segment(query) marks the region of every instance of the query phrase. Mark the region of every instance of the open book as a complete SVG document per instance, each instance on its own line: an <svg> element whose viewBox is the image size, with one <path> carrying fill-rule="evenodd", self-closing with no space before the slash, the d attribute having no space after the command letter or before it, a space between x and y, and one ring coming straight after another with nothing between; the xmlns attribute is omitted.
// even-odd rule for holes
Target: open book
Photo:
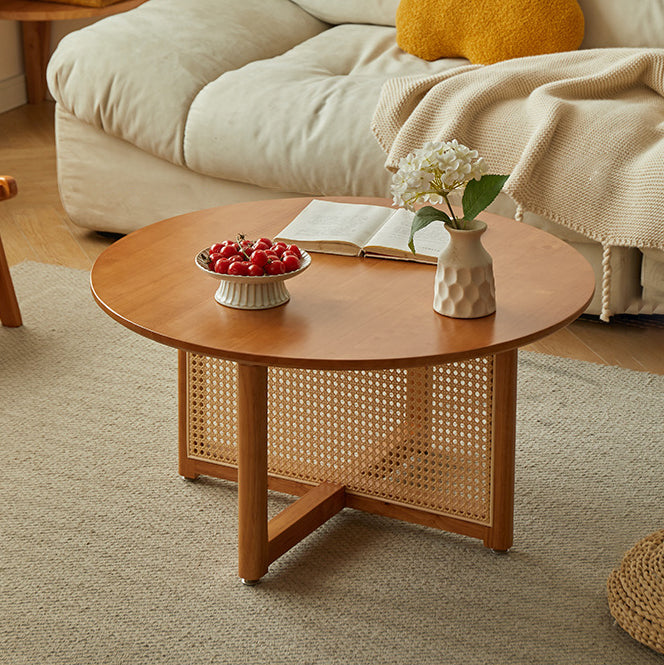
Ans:
<svg viewBox="0 0 664 665"><path fill-rule="evenodd" d="M450 238L443 228L443 222L435 222L418 232L415 238L416 255L412 253L408 246L411 224L414 214L402 208L396 209L380 206L334 202L313 199L275 239L293 243L308 251L354 256L362 255L407 260L435 264L438 256Z"/></svg>

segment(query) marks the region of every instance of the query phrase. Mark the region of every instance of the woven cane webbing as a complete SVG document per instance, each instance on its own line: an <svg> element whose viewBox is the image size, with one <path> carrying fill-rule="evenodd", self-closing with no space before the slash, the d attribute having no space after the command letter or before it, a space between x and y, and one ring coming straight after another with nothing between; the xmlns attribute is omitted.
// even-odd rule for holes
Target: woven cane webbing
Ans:
<svg viewBox="0 0 664 665"><path fill-rule="evenodd" d="M335 371L268 368L268 465L271 474L307 482L334 482L346 485L346 491L484 524L491 525L492 408L493 357L488 357L433 367L403 370L361 371ZM188 458L236 466L237 411L236 394L237 370L234 363L188 353Z"/></svg>
<svg viewBox="0 0 664 665"><path fill-rule="evenodd" d="M664 529L640 541L625 555L619 568L612 572L608 580L608 600L610 612L622 628L636 640L659 652L664 654Z"/></svg>

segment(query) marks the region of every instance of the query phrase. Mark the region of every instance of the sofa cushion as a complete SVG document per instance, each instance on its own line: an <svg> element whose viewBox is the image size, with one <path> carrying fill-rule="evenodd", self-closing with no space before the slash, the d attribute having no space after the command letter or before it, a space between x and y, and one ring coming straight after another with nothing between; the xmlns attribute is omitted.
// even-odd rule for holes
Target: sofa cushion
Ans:
<svg viewBox="0 0 664 665"><path fill-rule="evenodd" d="M660 0L578 0L585 17L586 29L581 48L628 47L664 48L664 2Z"/></svg>
<svg viewBox="0 0 664 665"><path fill-rule="evenodd" d="M185 131L185 155L187 166L200 173L275 189L320 195L374 193L388 196L384 156L369 127L383 83L390 77L413 74L431 74L468 63L460 59L429 63L403 52L395 45L395 28L349 24L333 27L278 57L249 64L240 69L227 72L205 88L193 102Z"/></svg>
<svg viewBox="0 0 664 665"><path fill-rule="evenodd" d="M65 37L60 43L49 64L48 77L50 91L58 103L77 118L173 163L183 164L182 148L186 116L191 102L205 85L226 71L238 68L254 60L280 54L328 27L288 0L152 0L129 12L110 17Z"/></svg>
<svg viewBox="0 0 664 665"><path fill-rule="evenodd" d="M292 0L316 18L331 24L354 23L360 23L391 26L395 26L395 14L400 0Z"/></svg>
<svg viewBox="0 0 664 665"><path fill-rule="evenodd" d="M453 0L401 0L396 16L397 42L402 49L427 60L449 57L465 57L475 64L490 64L514 58L575 50L579 48L584 34L584 16L576 0L530 0L516 3L512 0L492 0L491 4L483 0L467 0L463 4Z"/></svg>

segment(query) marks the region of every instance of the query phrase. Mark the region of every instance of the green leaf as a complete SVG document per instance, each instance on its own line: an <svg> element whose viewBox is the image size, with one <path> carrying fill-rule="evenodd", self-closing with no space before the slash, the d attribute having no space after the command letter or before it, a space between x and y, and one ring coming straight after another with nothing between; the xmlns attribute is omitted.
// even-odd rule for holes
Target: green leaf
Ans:
<svg viewBox="0 0 664 665"><path fill-rule="evenodd" d="M450 223L451 219L446 213L431 206L426 206L417 211L411 225L411 229L409 238L408 245L412 253L416 254L414 243L414 234L427 226L431 223L437 221L442 221L446 223Z"/></svg>
<svg viewBox="0 0 664 665"><path fill-rule="evenodd" d="M462 202L465 220L470 221L491 204L500 192L509 175L483 175L480 180L472 180L467 184L463 195Z"/></svg>

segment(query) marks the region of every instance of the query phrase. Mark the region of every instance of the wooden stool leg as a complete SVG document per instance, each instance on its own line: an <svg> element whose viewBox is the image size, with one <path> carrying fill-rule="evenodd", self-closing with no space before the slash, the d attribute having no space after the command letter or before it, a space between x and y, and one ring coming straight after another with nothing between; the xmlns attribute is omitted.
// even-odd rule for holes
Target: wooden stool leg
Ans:
<svg viewBox="0 0 664 665"><path fill-rule="evenodd" d="M514 498L517 377L517 349L495 355L493 390L493 462L492 485L493 489L492 506L492 526L484 542L486 546L500 552L508 551L513 542L513 520Z"/></svg>
<svg viewBox="0 0 664 665"><path fill-rule="evenodd" d="M267 367L247 365L239 363L238 368L238 500L239 507L238 552L238 564L239 576L245 584L253 585L268 571L267 459Z"/></svg>
<svg viewBox="0 0 664 665"><path fill-rule="evenodd" d="M22 320L11 277L8 264L2 243L0 238L0 319L3 325L10 327L17 327L22 325Z"/></svg>
<svg viewBox="0 0 664 665"><path fill-rule="evenodd" d="M24 21L20 24L22 28L23 52L28 102L34 104L43 101L46 95L46 69L49 57L51 25L49 21Z"/></svg>

